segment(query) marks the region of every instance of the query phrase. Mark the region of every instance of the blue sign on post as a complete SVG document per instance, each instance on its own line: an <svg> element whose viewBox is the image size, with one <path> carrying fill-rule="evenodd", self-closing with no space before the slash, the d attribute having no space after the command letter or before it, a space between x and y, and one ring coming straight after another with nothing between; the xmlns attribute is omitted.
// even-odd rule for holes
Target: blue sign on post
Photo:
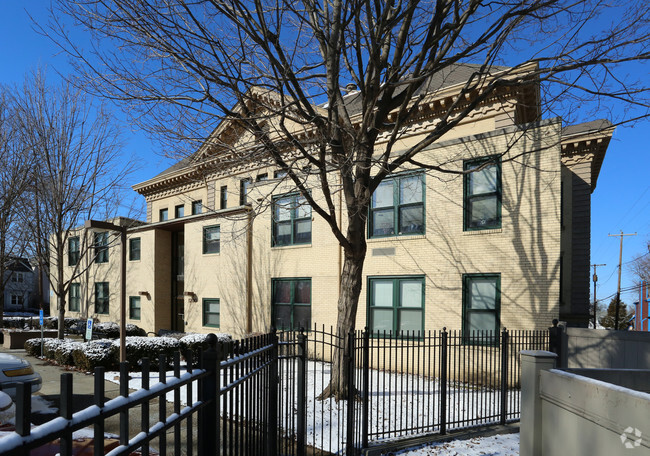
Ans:
<svg viewBox="0 0 650 456"><path fill-rule="evenodd" d="M87 321L86 334L86 340L91 340L92 336L93 321L92 319L88 319Z"/></svg>
<svg viewBox="0 0 650 456"><path fill-rule="evenodd" d="M38 311L40 312L39 313L40 325L43 326L44 320L44 314L42 309Z"/></svg>

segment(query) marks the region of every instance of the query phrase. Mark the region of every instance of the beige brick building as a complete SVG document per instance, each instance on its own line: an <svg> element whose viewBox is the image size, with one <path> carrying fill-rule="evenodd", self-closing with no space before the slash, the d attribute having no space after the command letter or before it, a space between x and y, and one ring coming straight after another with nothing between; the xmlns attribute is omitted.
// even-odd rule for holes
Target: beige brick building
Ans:
<svg viewBox="0 0 650 456"><path fill-rule="evenodd" d="M368 216L368 251L356 325L377 330L498 329L502 328L537 329L549 327L553 317L584 325L588 313L590 200L613 129L605 120L566 127L559 118L540 120L539 87L534 85L497 94L487 99L444 138L423 151L417 160L460 171L478 168L469 174L442 174L409 166L389 177L374 193ZM289 179L268 163L232 161L237 150L255 141L225 121L194 156L134 187L147 201L147 223L117 222L128 225L126 291L129 322L154 332L163 329L197 332L228 332L238 335L286 326L335 325L343 252L326 222L307 206ZM102 320L119 321L120 248L114 234L82 233L109 246L81 278L68 305L67 316L95 316ZM404 132L399 147L406 147L421 138L436 121L436 111L455 95L454 77L449 79L429 95L428 108ZM313 182L312 197L323 198L307 168L303 179ZM342 211L341 192L335 194L336 209ZM216 142L222 146L221 153L207 153ZM336 184L337 173L330 173L331 184Z"/></svg>

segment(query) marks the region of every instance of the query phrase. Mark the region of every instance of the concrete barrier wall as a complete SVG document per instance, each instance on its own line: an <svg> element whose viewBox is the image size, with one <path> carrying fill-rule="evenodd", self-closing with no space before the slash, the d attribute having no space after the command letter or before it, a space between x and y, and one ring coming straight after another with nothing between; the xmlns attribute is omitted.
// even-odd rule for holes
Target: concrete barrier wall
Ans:
<svg viewBox="0 0 650 456"><path fill-rule="evenodd" d="M644 332L600 330L577 328L567 328L564 346L566 354L561 361L562 367L575 368L599 368L622 369L650 369L650 333Z"/></svg>
<svg viewBox="0 0 650 456"><path fill-rule="evenodd" d="M540 381L541 415L541 455L565 454L579 456L588 456L628 454L638 456L650 456L650 394L633 390L572 373L558 370L541 371ZM620 374L600 372L600 376L615 376Z"/></svg>

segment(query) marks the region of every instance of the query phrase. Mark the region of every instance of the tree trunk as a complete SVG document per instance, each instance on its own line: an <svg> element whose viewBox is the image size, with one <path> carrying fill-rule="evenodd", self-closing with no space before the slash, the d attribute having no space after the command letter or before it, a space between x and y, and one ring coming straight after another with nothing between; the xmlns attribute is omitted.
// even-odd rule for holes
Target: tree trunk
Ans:
<svg viewBox="0 0 650 456"><path fill-rule="evenodd" d="M343 268L341 276L341 291L338 301L337 338L332 361L332 371L330 383L317 399L321 400L331 398L337 400L346 399L348 395L348 385L347 381L349 367L346 361L351 354L347 336L350 332L354 331L358 306L358 301L362 286L362 274L366 251L365 240L352 254L345 253Z"/></svg>

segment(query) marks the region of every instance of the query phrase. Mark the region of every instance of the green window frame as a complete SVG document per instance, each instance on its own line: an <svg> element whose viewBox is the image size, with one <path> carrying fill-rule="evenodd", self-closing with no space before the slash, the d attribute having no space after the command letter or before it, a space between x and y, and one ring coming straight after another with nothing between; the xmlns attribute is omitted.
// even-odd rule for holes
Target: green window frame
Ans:
<svg viewBox="0 0 650 456"><path fill-rule="evenodd" d="M129 296L129 318L133 320L141 320L141 296Z"/></svg>
<svg viewBox="0 0 650 456"><path fill-rule="evenodd" d="M80 304L81 299L80 288L80 283L71 283L69 287L68 294L68 310L74 312L79 312L81 307Z"/></svg>
<svg viewBox="0 0 650 456"><path fill-rule="evenodd" d="M141 260L141 237L131 238L129 241L129 261L137 261Z"/></svg>
<svg viewBox="0 0 650 456"><path fill-rule="evenodd" d="M252 179L250 178L245 178L240 180L240 189L239 204L242 205L248 204L248 194L252 183Z"/></svg>
<svg viewBox="0 0 650 456"><path fill-rule="evenodd" d="M394 236L425 234L425 181L423 172L412 172L385 178L377 187L373 193L370 203L368 229L368 238L376 238Z"/></svg>
<svg viewBox="0 0 650 456"><path fill-rule="evenodd" d="M312 216L311 207L305 198L299 194L289 194L278 196L273 198L272 207L272 247L294 245L311 244L312 236Z"/></svg>
<svg viewBox="0 0 650 456"><path fill-rule="evenodd" d="M159 220L160 222L168 220L169 214L168 208L164 208L159 210Z"/></svg>
<svg viewBox="0 0 650 456"><path fill-rule="evenodd" d="M501 209L502 191L501 162L499 157L493 157L464 161L464 172L484 166L480 171L469 172L464 175L464 230L468 231L501 228Z"/></svg>
<svg viewBox="0 0 650 456"><path fill-rule="evenodd" d="M226 186L221 186L220 191L220 209L226 209L228 204L228 187Z"/></svg>
<svg viewBox="0 0 650 456"><path fill-rule="evenodd" d="M68 239L68 266L74 266L78 264L80 257L80 239L77 235Z"/></svg>
<svg viewBox="0 0 650 456"><path fill-rule="evenodd" d="M272 325L278 329L297 329L302 328L309 330L311 326L311 278L276 278L272 280Z"/></svg>
<svg viewBox="0 0 650 456"><path fill-rule="evenodd" d="M95 233L94 234L95 263L107 263L109 260L109 254L108 241L109 233L107 231Z"/></svg>
<svg viewBox="0 0 650 456"><path fill-rule="evenodd" d="M209 226L203 227L203 254L216 254L220 253L220 225Z"/></svg>
<svg viewBox="0 0 650 456"><path fill-rule="evenodd" d="M413 337L424 331L425 281L425 276L381 276L368 278L368 326L375 335L380 335L388 334L392 337Z"/></svg>
<svg viewBox="0 0 650 456"><path fill-rule="evenodd" d="M499 273L487 273L483 274L463 274L463 309L462 316L463 322L462 327L463 341L467 344L493 344L498 342L500 323L501 291L501 279Z"/></svg>
<svg viewBox="0 0 650 456"><path fill-rule="evenodd" d="M109 283L107 282L95 282L95 314L109 314L109 296L110 298Z"/></svg>
<svg viewBox="0 0 650 456"><path fill-rule="evenodd" d="M202 200L195 200L197 201L193 201L191 204L192 215L197 215L202 213Z"/></svg>
<svg viewBox="0 0 650 456"><path fill-rule="evenodd" d="M202 304L202 323L204 327L209 327L220 328L220 299L216 298L204 298Z"/></svg>

